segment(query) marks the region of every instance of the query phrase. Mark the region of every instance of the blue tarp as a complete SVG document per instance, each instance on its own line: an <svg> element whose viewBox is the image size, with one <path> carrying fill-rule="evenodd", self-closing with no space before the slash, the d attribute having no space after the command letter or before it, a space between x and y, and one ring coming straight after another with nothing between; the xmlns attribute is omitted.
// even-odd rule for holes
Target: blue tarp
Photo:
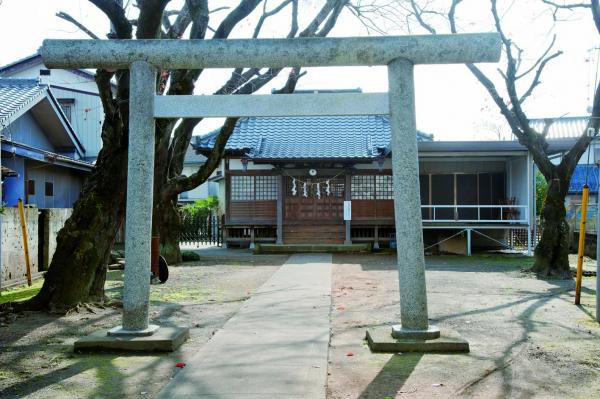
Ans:
<svg viewBox="0 0 600 399"><path fill-rule="evenodd" d="M587 177L587 183L591 194L592 193L598 193L598 168L594 165L579 164L576 167L571 179L569 189L569 194L581 193L583 186L586 182L586 175Z"/></svg>

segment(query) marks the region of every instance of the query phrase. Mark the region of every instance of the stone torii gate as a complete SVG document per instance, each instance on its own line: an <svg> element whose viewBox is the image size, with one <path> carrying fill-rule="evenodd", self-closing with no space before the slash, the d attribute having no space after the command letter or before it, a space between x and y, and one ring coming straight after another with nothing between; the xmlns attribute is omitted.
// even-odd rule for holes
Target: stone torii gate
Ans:
<svg viewBox="0 0 600 399"><path fill-rule="evenodd" d="M414 82L413 72L415 64L434 64L498 62L501 50L500 37L495 33L474 34L371 37L219 40L45 40L40 52L47 68L98 68L130 70L130 107L125 249L127 265L125 269L122 325L95 337L96 342L81 343L80 349L88 347L122 349L143 349L150 342L169 340L168 346L149 346L158 349L173 349L187 338L187 328L163 333L167 329L148 324L151 252L150 247L152 221L155 118L173 118L243 116L281 116L358 115L389 114L390 118L396 232L400 295L401 323L382 335L373 330L367 334L372 350L465 350L466 341L461 347L440 345L440 330L428 323L417 153ZM157 69L180 69L266 67L368 66L388 65L389 93L354 93L293 95L163 96L156 95ZM416 341L435 344L431 346L413 345Z"/></svg>

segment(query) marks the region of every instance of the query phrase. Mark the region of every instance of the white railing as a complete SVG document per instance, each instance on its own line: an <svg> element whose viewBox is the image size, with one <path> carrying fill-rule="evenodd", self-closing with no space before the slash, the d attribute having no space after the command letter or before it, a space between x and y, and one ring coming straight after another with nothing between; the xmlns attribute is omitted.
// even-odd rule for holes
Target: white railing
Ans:
<svg viewBox="0 0 600 399"><path fill-rule="evenodd" d="M528 223L527 216L528 214L526 205L421 205L423 211L423 222L462 222L499 223ZM461 210L470 210L477 209L477 218L469 218L461 217ZM488 210L492 211L495 210L497 211L493 218L482 218L481 214L483 210ZM440 210L452 210L452 218L448 218L445 214L439 216Z"/></svg>

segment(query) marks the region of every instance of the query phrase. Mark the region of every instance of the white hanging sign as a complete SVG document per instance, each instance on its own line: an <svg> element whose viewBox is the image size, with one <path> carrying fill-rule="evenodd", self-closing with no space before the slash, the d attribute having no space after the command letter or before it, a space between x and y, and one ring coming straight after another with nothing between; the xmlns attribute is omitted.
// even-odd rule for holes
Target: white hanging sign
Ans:
<svg viewBox="0 0 600 399"><path fill-rule="evenodd" d="M344 220L347 221L351 220L351 213L352 215L351 206L351 201L344 201Z"/></svg>

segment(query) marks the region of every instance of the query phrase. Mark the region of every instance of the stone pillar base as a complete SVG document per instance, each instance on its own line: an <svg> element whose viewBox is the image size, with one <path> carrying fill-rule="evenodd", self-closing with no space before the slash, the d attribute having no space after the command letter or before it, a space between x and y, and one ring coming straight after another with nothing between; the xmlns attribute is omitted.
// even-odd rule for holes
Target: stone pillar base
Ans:
<svg viewBox="0 0 600 399"><path fill-rule="evenodd" d="M162 351L167 352L174 351L186 341L189 336L189 329L186 327L152 326L154 331L146 335L132 334L129 330L124 330L120 326L109 330L105 329L94 332L87 336L82 337L74 343L74 352L115 352L119 353L134 352L143 352Z"/></svg>
<svg viewBox="0 0 600 399"><path fill-rule="evenodd" d="M140 330L130 330L124 329L121 325L108 330L107 335L110 336L150 336L156 332L159 328L159 326L150 324L146 329Z"/></svg>
<svg viewBox="0 0 600 399"><path fill-rule="evenodd" d="M431 327L427 330L404 330L399 326L394 326L390 332L390 326L382 326L367 330L366 337L369 347L372 352L388 353L409 352L419 352L423 353L432 352L469 352L469 344L456 331L445 329L441 331L435 327Z"/></svg>
<svg viewBox="0 0 600 399"><path fill-rule="evenodd" d="M404 328L400 325L393 325L391 334L393 338L400 339L423 339L425 340L436 339L440 337L440 329L434 326L429 326L427 330L411 329Z"/></svg>

